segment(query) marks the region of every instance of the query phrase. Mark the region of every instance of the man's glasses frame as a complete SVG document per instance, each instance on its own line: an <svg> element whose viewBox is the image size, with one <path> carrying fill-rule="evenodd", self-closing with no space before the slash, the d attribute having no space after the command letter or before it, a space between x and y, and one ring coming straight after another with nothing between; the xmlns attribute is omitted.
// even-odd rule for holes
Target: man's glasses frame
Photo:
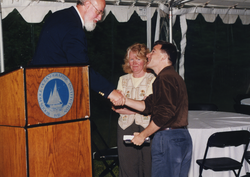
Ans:
<svg viewBox="0 0 250 177"><path fill-rule="evenodd" d="M97 15L99 15L103 16L104 14L104 12L99 10L95 7L91 1L89 1L95 9L97 13Z"/></svg>

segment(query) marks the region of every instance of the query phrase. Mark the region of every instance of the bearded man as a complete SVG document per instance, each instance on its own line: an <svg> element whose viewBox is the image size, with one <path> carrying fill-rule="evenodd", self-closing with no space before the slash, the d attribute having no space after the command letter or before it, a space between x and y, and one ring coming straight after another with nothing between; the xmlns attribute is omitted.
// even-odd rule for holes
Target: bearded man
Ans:
<svg viewBox="0 0 250 177"><path fill-rule="evenodd" d="M69 8L58 11L52 14L46 21L41 32L39 40L35 54L31 62L31 65L49 65L72 64L89 64L89 59L87 55L87 40L85 35L84 28L88 31L94 30L97 22L101 20L106 5L105 0L78 0L76 5ZM90 67L89 73L90 79L90 88L99 93L106 98L119 101L123 98L121 93L116 90L114 86L98 73L96 72Z"/></svg>

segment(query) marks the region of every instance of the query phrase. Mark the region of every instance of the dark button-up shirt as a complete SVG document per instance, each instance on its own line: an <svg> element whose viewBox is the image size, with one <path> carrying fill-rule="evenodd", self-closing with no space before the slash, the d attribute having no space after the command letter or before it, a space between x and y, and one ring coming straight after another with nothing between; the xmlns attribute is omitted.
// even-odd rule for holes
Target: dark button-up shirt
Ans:
<svg viewBox="0 0 250 177"><path fill-rule="evenodd" d="M151 121L155 121L153 122L162 129L167 128L174 128L183 127L188 125L188 97L185 83L181 76L175 71L173 66L168 66L163 69L158 75L155 80L153 84L153 93L146 98L145 103L146 107L143 113L146 114L151 114Z"/></svg>

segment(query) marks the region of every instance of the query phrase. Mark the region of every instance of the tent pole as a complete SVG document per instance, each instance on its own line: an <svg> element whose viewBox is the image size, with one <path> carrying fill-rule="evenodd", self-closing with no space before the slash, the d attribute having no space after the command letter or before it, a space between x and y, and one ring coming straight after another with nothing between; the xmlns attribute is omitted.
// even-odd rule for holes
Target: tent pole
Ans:
<svg viewBox="0 0 250 177"><path fill-rule="evenodd" d="M172 43L172 8L170 5L169 12L169 42Z"/></svg>
<svg viewBox="0 0 250 177"><path fill-rule="evenodd" d="M160 34L160 17L161 19L160 14L160 10L158 7L157 12L157 19L156 23L155 36L154 42L158 40L159 40Z"/></svg>
<svg viewBox="0 0 250 177"><path fill-rule="evenodd" d="M151 49L151 8L149 7L147 7L147 47L150 51Z"/></svg>
<svg viewBox="0 0 250 177"><path fill-rule="evenodd" d="M4 72L4 62L3 47L3 42L2 27L2 13L1 2L0 4L0 68L1 66L0 71L1 73Z"/></svg>

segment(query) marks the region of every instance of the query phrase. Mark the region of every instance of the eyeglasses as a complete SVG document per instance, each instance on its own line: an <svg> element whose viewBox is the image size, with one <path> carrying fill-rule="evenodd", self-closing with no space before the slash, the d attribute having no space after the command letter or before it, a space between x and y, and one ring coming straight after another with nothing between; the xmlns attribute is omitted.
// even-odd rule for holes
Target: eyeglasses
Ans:
<svg viewBox="0 0 250 177"><path fill-rule="evenodd" d="M99 15L103 16L104 14L104 12L99 10L95 7L91 1L89 1L95 9L97 13L97 15Z"/></svg>

